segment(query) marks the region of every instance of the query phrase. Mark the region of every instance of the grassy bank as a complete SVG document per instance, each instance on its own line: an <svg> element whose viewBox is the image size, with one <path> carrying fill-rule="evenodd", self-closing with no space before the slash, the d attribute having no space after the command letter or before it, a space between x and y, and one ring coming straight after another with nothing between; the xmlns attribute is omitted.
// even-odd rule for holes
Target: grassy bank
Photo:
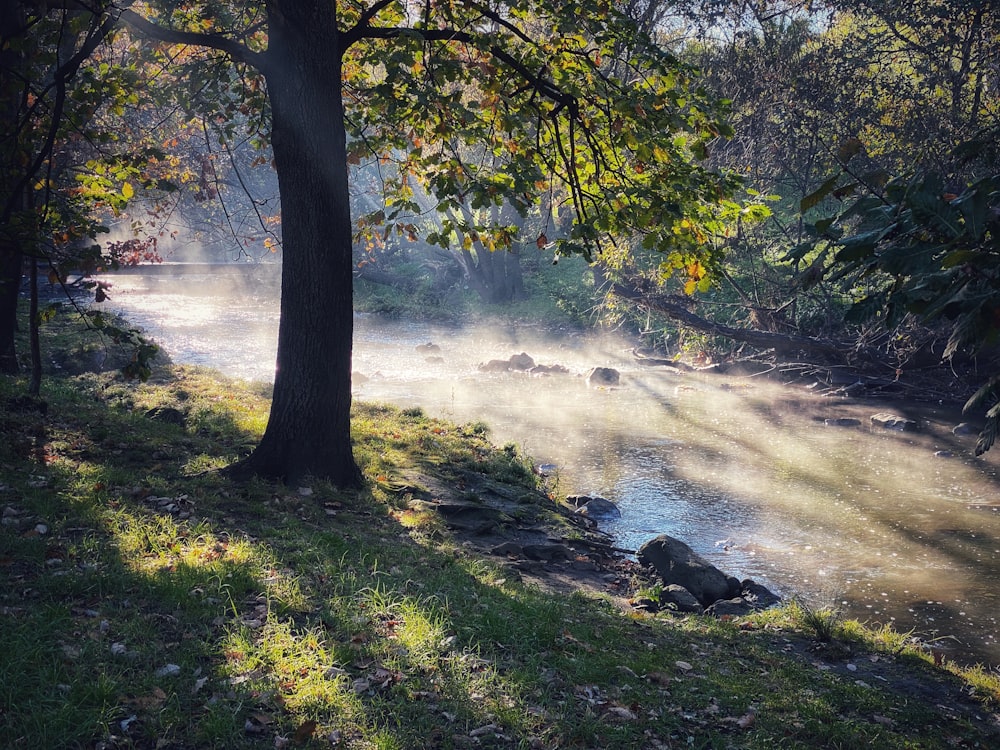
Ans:
<svg viewBox="0 0 1000 750"><path fill-rule="evenodd" d="M791 606L732 621L626 612L600 593L552 594L519 581L517 562L476 552L431 512L412 508L409 489L415 471L474 503L470 476L508 485L532 518L555 508L516 450L491 448L482 425L456 426L385 406L355 405L355 448L369 484L366 491L343 493L319 481L299 487L229 483L213 471L249 451L266 420L267 390L192 368L163 366L146 385L127 384L110 372L49 376L44 385L45 407L21 397L24 380L0 378L0 633L0 746L7 748L378 748L997 747L1000 740L996 715L1000 683L982 670L960 670L911 645L906 637Z"/></svg>

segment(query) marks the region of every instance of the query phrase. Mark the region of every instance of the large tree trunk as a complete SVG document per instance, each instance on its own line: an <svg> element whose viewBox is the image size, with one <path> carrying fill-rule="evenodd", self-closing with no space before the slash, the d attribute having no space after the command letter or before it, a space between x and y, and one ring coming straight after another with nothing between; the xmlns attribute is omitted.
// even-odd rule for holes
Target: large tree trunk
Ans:
<svg viewBox="0 0 1000 750"><path fill-rule="evenodd" d="M20 285L22 277L22 256L15 239L3 237L0 241L0 374L16 374L19 370L18 360L16 355L15 340L17 325L17 308Z"/></svg>
<svg viewBox="0 0 1000 750"><path fill-rule="evenodd" d="M9 374L17 373L19 369L15 346L15 336L17 328L17 306L22 274L23 257L20 240L11 221L16 211L22 208L22 190L18 189L23 173L21 152L15 130L24 100L23 87L18 83L24 56L18 47L7 44L22 29L21 8L14 3L4 3L0 9L0 110L0 373Z"/></svg>
<svg viewBox="0 0 1000 750"><path fill-rule="evenodd" d="M343 104L341 90L341 51L333 4L295 0L274 0L268 3L269 29L266 76L273 117L272 143L282 206L283 258L279 332L274 393L268 425L257 450L231 470L236 475L248 473L295 482L306 476L325 477L339 486L356 486L362 478L352 455L350 431L351 363L353 324L352 279L352 238Z"/></svg>

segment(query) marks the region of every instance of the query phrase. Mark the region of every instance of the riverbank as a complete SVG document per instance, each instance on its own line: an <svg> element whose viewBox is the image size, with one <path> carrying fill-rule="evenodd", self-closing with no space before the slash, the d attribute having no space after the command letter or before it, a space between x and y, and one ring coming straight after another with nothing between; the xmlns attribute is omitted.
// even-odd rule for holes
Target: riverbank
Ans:
<svg viewBox="0 0 1000 750"><path fill-rule="evenodd" d="M513 446L493 448L483 424L454 425L411 411L358 403L354 422L357 455L368 481L365 491L344 493L316 481L300 487L227 483L215 471L251 449L266 420L267 387L231 381L197 368L163 366L146 385L124 384L113 372L46 376L43 405L21 398L23 381L0 379L0 507L0 617L7 640L0 668L3 689L0 743L6 747L359 747L400 748L427 747L990 747L1000 741L997 713L1000 681L981 670L961 670L933 651L888 630L874 631L794 606L727 620L637 612L620 605L643 592L626 568L595 570L591 586L574 586L565 571L599 563L579 550L572 559L531 564L478 550L464 533L418 502L420 494L474 504L485 489L507 495L517 527L562 528L565 538L581 537Z"/></svg>

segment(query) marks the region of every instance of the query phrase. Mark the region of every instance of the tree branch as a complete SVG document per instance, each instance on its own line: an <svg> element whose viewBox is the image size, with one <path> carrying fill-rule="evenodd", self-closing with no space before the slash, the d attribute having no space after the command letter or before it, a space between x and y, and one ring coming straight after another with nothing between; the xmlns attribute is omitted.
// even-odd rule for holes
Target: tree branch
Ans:
<svg viewBox="0 0 1000 750"><path fill-rule="evenodd" d="M120 17L122 21L148 37L167 43L204 47L221 51L229 55L233 60L250 65L264 73L267 63L265 54L252 51L242 43L221 34L208 34L184 31L162 26L149 20L132 10L123 10Z"/></svg>
<svg viewBox="0 0 1000 750"><path fill-rule="evenodd" d="M857 354L856 346L832 340L792 334L782 334L751 329L736 328L712 321L697 315L678 302L674 302L664 295L659 295L640 288L636 285L616 283L611 287L614 294L648 309L665 314L685 326L703 332L751 344L760 348L786 352L805 351L831 356L841 360L847 359L850 354Z"/></svg>

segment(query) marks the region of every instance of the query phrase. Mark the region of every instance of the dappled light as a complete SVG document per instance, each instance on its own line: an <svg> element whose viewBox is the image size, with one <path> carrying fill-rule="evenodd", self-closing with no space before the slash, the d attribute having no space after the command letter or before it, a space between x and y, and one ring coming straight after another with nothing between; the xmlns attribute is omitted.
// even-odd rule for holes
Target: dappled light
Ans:
<svg viewBox="0 0 1000 750"><path fill-rule="evenodd" d="M413 406L458 422L485 422L495 443L513 442L536 462L556 466L549 480L560 493L598 493L618 503L623 517L604 523L621 547L633 549L662 532L679 537L730 574L762 581L785 596L838 607L853 616L946 641L953 655L999 663L993 583L1000 571L1000 511L995 510L997 456L972 457L973 440L950 433L962 415L934 404L904 406L814 396L804 382L789 388L757 377L684 374L637 364L625 337L543 329L439 325L358 315L355 328L355 398ZM245 346L243 317L262 322L275 302L267 302L267 285L255 285L253 302L227 292L231 279L214 286L223 327L205 328L213 337L193 355L186 354L185 329L163 325L156 329L168 349L220 367L232 376L268 379L269 357ZM137 322L156 324L158 305L175 306L186 288L213 288L206 278L155 274L132 281L142 293L119 295L114 302ZM526 351L539 365L564 365L568 373L537 376L516 372L482 372L480 364ZM897 432L872 426L870 415L889 409L920 423L918 432ZM587 387L583 375L594 366L611 366L623 373L619 387ZM858 419L856 427L830 426L825 419ZM383 450L392 452L392 435Z"/></svg>

